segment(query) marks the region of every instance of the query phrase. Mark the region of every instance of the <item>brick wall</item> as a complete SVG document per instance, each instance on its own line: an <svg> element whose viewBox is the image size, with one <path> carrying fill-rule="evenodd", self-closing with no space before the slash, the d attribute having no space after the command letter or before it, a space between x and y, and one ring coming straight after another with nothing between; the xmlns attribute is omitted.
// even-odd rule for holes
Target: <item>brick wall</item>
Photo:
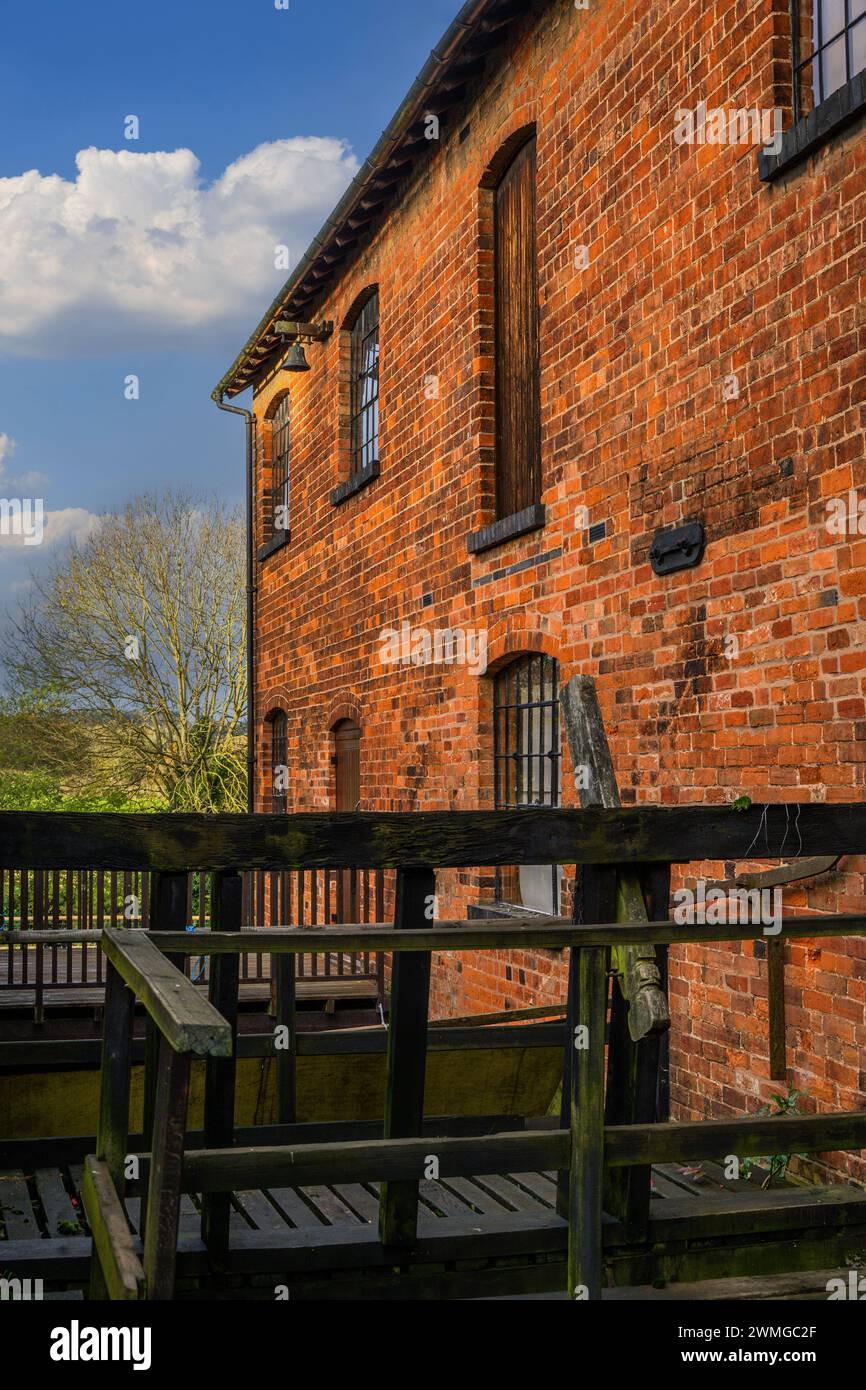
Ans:
<svg viewBox="0 0 866 1390"><path fill-rule="evenodd" d="M438 150L320 308L339 331L308 349L309 376L271 375L256 392L259 487L265 487L269 413L286 386L292 392L291 541L259 566L256 637L259 716L279 706L288 713L291 810L333 805L332 726L346 716L362 726L361 789L363 809L464 809L492 806L491 681L465 668L382 666L379 633L401 625L486 630L491 674L516 652L543 651L558 660L563 683L580 671L596 678L624 802L667 804L861 799L866 761L866 537L827 534L826 500L866 486L866 131L857 124L774 185L759 182L755 147L678 145L673 137L678 107L770 108L788 103L787 0L593 1L585 12L559 0L511 35L502 65L442 135ZM544 529L472 558L467 535L492 520L493 400L490 180L510 142L533 123L537 132ZM759 946L677 949L672 956L672 1092L678 1116L725 1116L758 1107L780 1083L769 1083L766 962ZM787 947L789 1081L824 1107L866 1105L866 942ZM381 298L381 477L337 508L329 494L347 475L347 323L361 294L376 283ZM520 959L439 956L434 962L434 1010L454 1014L562 999L565 964L555 952ZM709 543L700 567L659 579L647 562L656 529L702 519ZM862 864L847 859L833 875L785 900L802 909L866 910ZM491 873L440 875L440 914L449 916L493 895ZM606 523L606 539L590 545L586 520ZM267 740L259 728L262 806ZM576 799L566 757L563 801Z"/></svg>

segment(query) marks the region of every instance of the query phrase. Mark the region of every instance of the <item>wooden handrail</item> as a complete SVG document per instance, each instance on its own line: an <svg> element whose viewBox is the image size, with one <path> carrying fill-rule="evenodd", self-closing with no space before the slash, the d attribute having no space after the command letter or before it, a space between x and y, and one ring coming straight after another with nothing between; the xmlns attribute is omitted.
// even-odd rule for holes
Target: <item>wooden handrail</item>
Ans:
<svg viewBox="0 0 866 1390"><path fill-rule="evenodd" d="M147 1012L173 1050L178 1053L222 1057L232 1055L231 1027L188 979L169 962L147 933L107 929L102 934L103 947L108 958L125 983L142 1002Z"/></svg>
<svg viewBox="0 0 866 1390"><path fill-rule="evenodd" d="M533 864L620 864L704 861L709 846L718 860L860 853L866 843L866 802L850 804L775 803L735 813L730 807L641 807L576 810L547 808L513 811L372 813L304 813L288 815L88 814L57 812L0 812L0 867L148 869L176 872L198 869L244 870L484 867Z"/></svg>

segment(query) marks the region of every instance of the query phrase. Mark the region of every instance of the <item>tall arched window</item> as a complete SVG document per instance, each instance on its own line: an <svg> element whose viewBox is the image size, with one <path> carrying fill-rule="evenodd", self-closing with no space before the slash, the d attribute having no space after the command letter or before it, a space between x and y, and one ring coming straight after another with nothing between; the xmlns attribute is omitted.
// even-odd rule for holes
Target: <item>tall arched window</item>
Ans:
<svg viewBox="0 0 866 1390"><path fill-rule="evenodd" d="M494 680L493 705L494 803L497 810L560 805L561 754L558 662L543 654L528 654L517 658L498 673ZM497 871L497 900L547 912L558 913L560 872L557 866L521 866Z"/></svg>
<svg viewBox="0 0 866 1390"><path fill-rule="evenodd" d="M350 472L352 476L366 471L379 463L379 295L376 289L366 299L351 330L351 358L350 375L351 387Z"/></svg>
<svg viewBox="0 0 866 1390"><path fill-rule="evenodd" d="M272 813L279 814L287 812L288 799L287 791L288 773L287 716L282 710L276 710L270 720L270 764Z"/></svg>
<svg viewBox="0 0 866 1390"><path fill-rule="evenodd" d="M279 402L271 422L271 509L272 533L276 535L289 530L290 443L290 399L287 393Z"/></svg>
<svg viewBox="0 0 866 1390"><path fill-rule="evenodd" d="M521 147L496 187L494 211L494 290L496 429L495 499L497 518L509 517L541 501L540 419L540 374L536 232L536 143L533 137Z"/></svg>

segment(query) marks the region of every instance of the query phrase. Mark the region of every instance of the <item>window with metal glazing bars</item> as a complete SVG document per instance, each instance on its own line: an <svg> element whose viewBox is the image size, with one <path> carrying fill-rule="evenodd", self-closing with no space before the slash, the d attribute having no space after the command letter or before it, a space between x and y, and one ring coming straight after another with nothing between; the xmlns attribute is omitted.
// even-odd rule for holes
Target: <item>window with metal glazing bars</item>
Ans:
<svg viewBox="0 0 866 1390"><path fill-rule="evenodd" d="M277 711L271 718L271 784L272 812L283 813L287 811L287 716L283 711Z"/></svg>
<svg viewBox="0 0 866 1390"><path fill-rule="evenodd" d="M795 120L799 120L866 68L866 0L792 0L793 82L793 104Z"/></svg>
<svg viewBox="0 0 866 1390"><path fill-rule="evenodd" d="M272 419L271 474L272 529L274 535L289 529L290 440L290 399L287 394L280 401Z"/></svg>
<svg viewBox="0 0 866 1390"><path fill-rule="evenodd" d="M351 333L351 470L353 475L378 462L379 448L379 294L375 291L361 309Z"/></svg>
<svg viewBox="0 0 866 1390"><path fill-rule="evenodd" d="M559 684L558 662L544 654L527 654L510 663L495 677L493 709L494 803L497 810L544 806L555 807L560 803L561 760ZM507 869L497 870L497 900L519 904L523 901L517 870ZM551 877L551 910L557 910L559 873L555 867L549 870Z"/></svg>

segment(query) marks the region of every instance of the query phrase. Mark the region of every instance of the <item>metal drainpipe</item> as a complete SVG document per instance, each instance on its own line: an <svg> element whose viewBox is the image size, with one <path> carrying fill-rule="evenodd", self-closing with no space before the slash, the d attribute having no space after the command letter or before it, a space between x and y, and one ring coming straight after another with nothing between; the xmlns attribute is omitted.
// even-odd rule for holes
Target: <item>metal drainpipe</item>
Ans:
<svg viewBox="0 0 866 1390"><path fill-rule="evenodd" d="M253 520L253 491L254 481L253 458L253 446L255 422L253 413L243 408L224 404L221 392L214 392L213 399L220 410L242 416L246 423L246 540L247 562L246 604L247 726L247 812L253 814L255 807L255 689L254 608L255 590Z"/></svg>

